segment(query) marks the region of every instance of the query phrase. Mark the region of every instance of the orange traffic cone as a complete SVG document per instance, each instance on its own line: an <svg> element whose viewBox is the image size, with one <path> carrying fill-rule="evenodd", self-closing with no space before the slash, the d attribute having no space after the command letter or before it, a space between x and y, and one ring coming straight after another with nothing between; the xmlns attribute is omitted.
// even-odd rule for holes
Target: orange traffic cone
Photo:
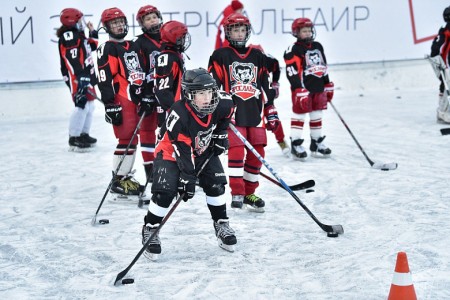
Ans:
<svg viewBox="0 0 450 300"><path fill-rule="evenodd" d="M407 257L405 252L399 252L397 256L397 260L394 274L388 298L388 300L417 300L408 263Z"/></svg>

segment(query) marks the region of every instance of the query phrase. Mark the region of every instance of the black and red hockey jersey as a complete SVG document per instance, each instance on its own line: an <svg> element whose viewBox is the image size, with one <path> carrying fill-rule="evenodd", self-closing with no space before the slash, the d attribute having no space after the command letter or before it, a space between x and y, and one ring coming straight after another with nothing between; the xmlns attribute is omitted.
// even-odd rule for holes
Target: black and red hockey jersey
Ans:
<svg viewBox="0 0 450 300"><path fill-rule="evenodd" d="M146 96L149 93L154 94L154 75L156 63L156 56L160 53L161 49L160 37L159 33L151 34L144 33L137 36L135 42L142 51L143 52L145 67L144 69L147 74L147 84L148 82L147 91L145 92Z"/></svg>
<svg viewBox="0 0 450 300"><path fill-rule="evenodd" d="M236 126L253 127L263 126L263 109L265 102L262 92L263 91L267 94L267 105L272 105L275 94L274 90L270 87L267 66L266 57L259 49L251 48L244 48L241 55L235 48L229 47L224 47L214 51L210 58L208 70L214 78L219 86L226 92L231 94L236 107L235 116Z"/></svg>
<svg viewBox="0 0 450 300"><path fill-rule="evenodd" d="M173 103L181 99L181 86L182 74L185 72L183 55L174 49L169 48L162 50L156 58L155 77L155 93L159 103L163 109L165 111L169 110Z"/></svg>
<svg viewBox="0 0 450 300"><path fill-rule="evenodd" d="M284 54L284 58L286 65L286 74L291 86L291 91L300 88L305 88L312 93L324 92L324 85L330 82L329 80L327 68L327 63L323 47L319 42L314 41L309 43L300 42L296 42L287 49Z"/></svg>
<svg viewBox="0 0 450 300"><path fill-rule="evenodd" d="M441 55L447 67L449 66L450 60L449 58L450 54L450 23L447 23L446 25L440 28L438 34L435 38L432 43L431 50L431 57L438 56L436 55Z"/></svg>
<svg viewBox="0 0 450 300"><path fill-rule="evenodd" d="M212 134L225 134L227 130L234 108L233 102L230 96L223 92L219 92L219 104L213 113L208 115L203 118L199 118L191 106L187 103L185 99L176 102L170 109L170 113L161 129L162 138L155 149L155 156L162 152L163 159L172 161L176 161L181 171L190 175L195 175L195 171L194 158L203 155L210 145Z"/></svg>
<svg viewBox="0 0 450 300"><path fill-rule="evenodd" d="M117 94L136 103L138 103L146 86L146 81L144 68L145 66L141 50L134 42L130 41L117 42L113 41L107 41L98 48L97 55L99 88L102 95L102 101L106 104L110 104L114 102L115 96Z"/></svg>
<svg viewBox="0 0 450 300"><path fill-rule="evenodd" d="M95 74L94 64L91 53L97 49L97 43L98 35L97 31L91 31L88 38L86 38L84 33L79 31L75 28L71 28L61 34L58 42L58 46L60 55L60 60L61 72L64 78L65 82L73 92L77 90L77 77L90 77L92 85L96 85L97 81Z"/></svg>

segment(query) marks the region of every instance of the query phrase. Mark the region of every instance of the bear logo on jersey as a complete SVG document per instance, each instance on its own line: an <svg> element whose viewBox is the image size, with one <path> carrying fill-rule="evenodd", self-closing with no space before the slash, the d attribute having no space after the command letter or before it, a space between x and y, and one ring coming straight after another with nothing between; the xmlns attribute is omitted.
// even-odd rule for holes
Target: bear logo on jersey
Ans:
<svg viewBox="0 0 450 300"><path fill-rule="evenodd" d="M256 76L258 68L252 63L247 63L233 62L231 66L229 71L231 77L230 80L231 86L230 93L240 98L245 101L253 97L259 98L260 92L257 88L256 80Z"/></svg>
<svg viewBox="0 0 450 300"><path fill-rule="evenodd" d="M129 75L128 80L131 84L139 86L141 86L145 79L145 73L143 72L141 67L139 61L138 57L135 51L132 51L132 52L124 54L124 59L126 66L129 71Z"/></svg>
<svg viewBox="0 0 450 300"><path fill-rule="evenodd" d="M195 138L194 149L198 155L201 155L209 146L211 141L213 128L210 128L206 131L200 131L198 132L196 137Z"/></svg>
<svg viewBox="0 0 450 300"><path fill-rule="evenodd" d="M316 49L313 49L315 50L305 52L305 57L306 64L305 71L305 75L311 75L315 76L319 78L327 74L327 67L320 51Z"/></svg>

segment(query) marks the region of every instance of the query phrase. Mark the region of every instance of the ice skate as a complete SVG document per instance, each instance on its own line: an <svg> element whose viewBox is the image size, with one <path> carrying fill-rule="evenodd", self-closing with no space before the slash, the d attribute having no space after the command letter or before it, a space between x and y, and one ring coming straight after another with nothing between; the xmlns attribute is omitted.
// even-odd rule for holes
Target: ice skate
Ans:
<svg viewBox="0 0 450 300"><path fill-rule="evenodd" d="M298 139L292 140L291 138L291 151L292 157L296 160L306 161L307 153L303 146L301 146L304 141L304 139Z"/></svg>
<svg viewBox="0 0 450 300"><path fill-rule="evenodd" d="M229 226L229 221L226 219L219 219L218 221L213 223L215 231L215 234L218 240L218 245L223 249L230 252L234 252L234 246L237 242L237 241L234 230Z"/></svg>
<svg viewBox="0 0 450 300"><path fill-rule="evenodd" d="M110 191L113 196L113 201L120 202L128 202L132 201L133 202L138 201L140 196L144 199L145 195L139 195L144 191L144 186L140 185L138 181L133 177L133 172L132 172L125 176L116 176L111 187Z"/></svg>
<svg viewBox="0 0 450 300"><path fill-rule="evenodd" d="M288 154L290 153L290 149L286 142L284 140L280 142L278 142L278 144L280 147L282 151L283 155L287 156L287 157L291 156Z"/></svg>
<svg viewBox="0 0 450 300"><path fill-rule="evenodd" d="M323 141L325 138L325 136L321 137L316 140L312 138L311 139L310 149L312 158L313 157L329 157L331 153L331 151L323 142Z"/></svg>
<svg viewBox="0 0 450 300"><path fill-rule="evenodd" d="M159 255L161 252L161 243L159 237L159 231L152 239L147 246L143 254L147 259L154 261L158 259ZM145 245L149 238L152 236L159 226L159 224L155 224L153 225L149 223L148 223L142 227L142 244Z"/></svg>
<svg viewBox="0 0 450 300"><path fill-rule="evenodd" d="M83 141L88 144L89 144L90 147L95 147L96 143L97 143L97 139L90 136L89 135L88 133L81 133L80 138Z"/></svg>
<svg viewBox="0 0 450 300"><path fill-rule="evenodd" d="M259 197L254 194L250 194L245 196L243 202L250 211L259 212L257 213L262 213L264 212L265 202Z"/></svg>
<svg viewBox="0 0 450 300"><path fill-rule="evenodd" d="M233 208L242 209L243 205L244 197L243 195L232 195L231 208Z"/></svg>
<svg viewBox="0 0 450 300"><path fill-rule="evenodd" d="M84 141L81 137L69 137L69 142L68 140L69 146L69 151L78 152L88 152L90 147L90 145Z"/></svg>

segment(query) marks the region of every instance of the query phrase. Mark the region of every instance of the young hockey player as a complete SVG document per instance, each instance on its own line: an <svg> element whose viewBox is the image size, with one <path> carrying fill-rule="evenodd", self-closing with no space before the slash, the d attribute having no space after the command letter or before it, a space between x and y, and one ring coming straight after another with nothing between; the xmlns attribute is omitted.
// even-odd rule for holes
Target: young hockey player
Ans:
<svg viewBox="0 0 450 300"><path fill-rule="evenodd" d="M203 166L207 159L210 158L198 176L200 186L206 194L206 202L211 214L216 236L218 238L219 246L228 251L233 251L233 246L237 241L234 231L229 225L224 194L227 181L218 155L226 151L228 147L227 130L233 110L233 103L231 97L225 93L218 93L216 82L205 69L186 70L182 78L182 99L172 105L169 116L161 129L162 138L155 149L156 157L154 163L154 180L152 186L152 200L149 205L142 230L142 243L145 244L158 227L160 223L168 211L170 205L177 193L184 196L182 200L186 201L194 196L197 177L197 173ZM156 259L161 252L161 245L158 232L150 242L144 253L145 256L151 259Z"/></svg>
<svg viewBox="0 0 450 300"><path fill-rule="evenodd" d="M158 125L160 128L166 117L166 114L174 102L175 102L181 99L181 80L184 69L184 62L183 53L189 48L191 41L190 35L186 25L177 21L170 21L165 23L161 28L161 41L162 45L160 54L156 57L155 76L154 82L156 95L161 109L158 110Z"/></svg>
<svg viewBox="0 0 450 300"><path fill-rule="evenodd" d="M218 31L216 36L215 49L218 49L225 46L228 46L228 42L225 38L224 40L223 28L224 30L223 25L225 21L228 16L234 13L242 13L244 6L240 1L236 0L232 0L230 4L226 7L225 8L222 13L223 17L218 27Z"/></svg>
<svg viewBox="0 0 450 300"><path fill-rule="evenodd" d="M93 62L92 53L97 47L97 42L98 34L90 21L86 25L89 30L89 38L86 37L84 31L84 22L83 13L77 9L73 8L67 8L62 10L60 17L62 25L57 31L59 52L60 56L61 72L68 87L69 87L72 97L75 106L70 118L69 129L69 146L72 151L84 152L90 147L94 146L97 140L89 135L92 122L93 112L95 108L94 101L96 98L95 91L93 87L97 82Z"/></svg>
<svg viewBox="0 0 450 300"><path fill-rule="evenodd" d="M274 90L270 87L269 76L266 66L266 57L260 50L250 47L245 47L251 32L251 25L247 17L237 13L229 16L224 22L225 36L230 45L214 51L210 57L209 70L217 82L224 90L232 95L236 108L234 119L235 126L251 144L260 155L264 157L264 148L267 143L266 128L263 119L265 115L270 130L276 131L280 123L273 101L275 94ZM265 201L255 194L255 191L259 184L258 179L262 164L251 151L246 151L244 143L235 135L233 131L229 130L230 148L228 154L228 161L230 184L232 197L231 208L242 208L244 204L257 212L264 212ZM266 101L262 94L263 90L266 94Z"/></svg>
<svg viewBox="0 0 450 300"><path fill-rule="evenodd" d="M274 57L269 54L265 53L261 45L249 45L249 47L253 47L263 52L266 56L267 69L272 78L271 79L272 83L272 87L275 92L274 100L279 97L279 84L280 74L281 74L278 60ZM274 131L272 131L284 155L289 156L290 150L288 145L285 140L285 136L283 128L281 121L279 125ZM265 127L270 131L270 126Z"/></svg>
<svg viewBox="0 0 450 300"><path fill-rule="evenodd" d="M322 110L327 109L327 103L333 99L334 85L329 79L327 68L327 63L323 47L320 43L314 40L315 36L315 31L314 26L310 19L306 18L298 18L293 21L292 26L292 35L298 40L286 50L284 54L284 58L286 65L286 74L291 86L293 114L291 121L291 152L294 159L305 160L308 155L302 145L304 141L302 137L306 114L309 114L310 122L309 120L311 141L310 147L311 155L316 157L320 156L327 157L331 154L331 150L323 143L325 136L322 136Z"/></svg>
<svg viewBox="0 0 450 300"><path fill-rule="evenodd" d="M443 69L445 78L439 77L441 82L439 88L439 99L437 111L437 121L444 123L450 123L450 110L448 97L450 96L449 91L446 91L446 88L444 84L444 80L450 83L448 76L449 61L450 55L450 6L445 8L443 14L443 18L446 23L443 27L440 28L438 33L432 43L431 50L431 55L432 59L440 55L442 58L444 64L438 67Z"/></svg>
<svg viewBox="0 0 450 300"><path fill-rule="evenodd" d="M133 42L124 39L128 32L128 26L126 17L120 9L114 7L104 10L101 17L102 23L110 39L99 47L97 53L98 57L99 87L105 107L105 120L113 126L114 134L118 140L118 144L114 152L113 161L113 173L115 177L111 188L112 192L124 195L139 195L141 188L140 184L133 178L132 171L135 159L138 137L134 138L126 154L125 150L130 142L139 120L138 109L152 113L153 107L147 102L141 101L142 93L145 89L145 76L143 59L140 48ZM118 172L114 173L123 157L123 161Z"/></svg>
<svg viewBox="0 0 450 300"><path fill-rule="evenodd" d="M157 127L157 115L156 110L157 100L154 91L154 78L155 58L157 54L159 54L161 46L160 42L160 31L163 21L160 11L156 7L149 5L139 8L136 18L137 21L141 27L143 34L139 35L135 42L142 51L145 58L145 70L147 74L147 87L142 100L148 102L153 108L152 112L148 113L141 124L140 131L140 143L146 176L149 182L152 182L152 174L154 155L155 144L156 140L155 131Z"/></svg>

